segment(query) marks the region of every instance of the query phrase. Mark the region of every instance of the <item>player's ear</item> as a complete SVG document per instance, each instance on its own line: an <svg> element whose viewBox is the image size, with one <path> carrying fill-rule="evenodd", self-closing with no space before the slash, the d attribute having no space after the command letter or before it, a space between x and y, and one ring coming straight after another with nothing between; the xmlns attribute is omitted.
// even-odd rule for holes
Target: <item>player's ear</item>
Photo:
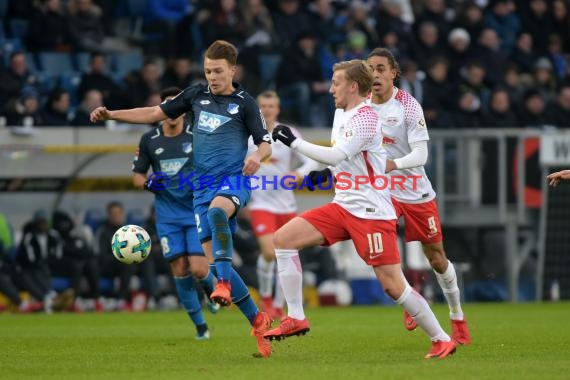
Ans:
<svg viewBox="0 0 570 380"><path fill-rule="evenodd" d="M358 93L359 93L359 87L357 82L356 81L352 81L351 83L351 87L350 87L353 92Z"/></svg>

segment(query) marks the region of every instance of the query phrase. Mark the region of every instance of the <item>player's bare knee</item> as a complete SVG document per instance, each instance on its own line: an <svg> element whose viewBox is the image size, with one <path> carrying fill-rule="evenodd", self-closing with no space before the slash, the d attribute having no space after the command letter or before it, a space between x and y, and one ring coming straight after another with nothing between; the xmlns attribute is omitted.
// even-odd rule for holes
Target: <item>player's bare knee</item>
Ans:
<svg viewBox="0 0 570 380"><path fill-rule="evenodd" d="M425 245L424 250L425 254L432 268L436 270L439 273L443 273L447 266L448 261L444 250L442 246L438 245Z"/></svg>
<svg viewBox="0 0 570 380"><path fill-rule="evenodd" d="M209 271L209 266L207 261L204 257L204 259L196 259L192 261L190 266L190 270L193 275L199 279L203 278L207 276Z"/></svg>
<svg viewBox="0 0 570 380"><path fill-rule="evenodd" d="M189 265L185 257L179 257L179 258L175 260L170 262L170 266L173 274L176 277L184 277L190 274Z"/></svg>
<svg viewBox="0 0 570 380"><path fill-rule="evenodd" d="M285 248L286 240L285 234L280 230L279 230L275 232L273 236L273 244L276 249L280 249Z"/></svg>
<svg viewBox="0 0 570 380"><path fill-rule="evenodd" d="M275 255L275 251L273 250L262 250L261 255L262 253L263 258L268 262L274 261L276 257Z"/></svg>

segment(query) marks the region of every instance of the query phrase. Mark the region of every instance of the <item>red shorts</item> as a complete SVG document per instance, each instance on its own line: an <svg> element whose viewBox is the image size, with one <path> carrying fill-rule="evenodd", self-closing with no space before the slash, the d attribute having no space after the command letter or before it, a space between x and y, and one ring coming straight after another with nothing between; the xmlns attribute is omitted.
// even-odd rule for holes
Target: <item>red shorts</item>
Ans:
<svg viewBox="0 0 570 380"><path fill-rule="evenodd" d="M405 226L405 238L407 242L414 241L419 241L425 244L442 242L443 238L441 228L439 213L435 199L424 203L414 204L402 203L392 198L392 202L398 218L404 216Z"/></svg>
<svg viewBox="0 0 570 380"><path fill-rule="evenodd" d="M280 228L297 215L296 213L280 214L276 214L268 211L258 210L251 210L250 214L253 231L256 237L258 237L276 232Z"/></svg>
<svg viewBox="0 0 570 380"><path fill-rule="evenodd" d="M325 241L324 246L329 246L339 241L352 240L360 257L369 265L373 266L395 264L400 264L400 257L397 242L396 220L380 220L362 219L353 215L337 204L331 203L305 212L300 215L317 229L324 237Z"/></svg>

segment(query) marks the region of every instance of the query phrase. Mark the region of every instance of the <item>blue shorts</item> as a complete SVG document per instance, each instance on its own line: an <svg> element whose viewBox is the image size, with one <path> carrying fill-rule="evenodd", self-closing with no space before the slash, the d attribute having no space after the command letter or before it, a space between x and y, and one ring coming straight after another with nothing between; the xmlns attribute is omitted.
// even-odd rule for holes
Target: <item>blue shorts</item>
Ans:
<svg viewBox="0 0 570 380"><path fill-rule="evenodd" d="M247 189L243 184L244 178L239 176L236 177L228 177L231 181L231 185L222 187L220 189L214 188L194 190L194 209L196 220L196 224L200 241L203 242L211 240L212 234L207 218L207 214L210 204L215 197L222 196L229 198L237 206L236 213L240 209L246 206L250 199L251 195L251 190ZM234 213L229 222L231 233L234 234L237 228L237 224Z"/></svg>
<svg viewBox="0 0 570 380"><path fill-rule="evenodd" d="M184 255L191 255L204 256L196 226L191 220L190 223L186 222L182 223L157 223L156 226L162 248L163 255L166 260L170 262Z"/></svg>

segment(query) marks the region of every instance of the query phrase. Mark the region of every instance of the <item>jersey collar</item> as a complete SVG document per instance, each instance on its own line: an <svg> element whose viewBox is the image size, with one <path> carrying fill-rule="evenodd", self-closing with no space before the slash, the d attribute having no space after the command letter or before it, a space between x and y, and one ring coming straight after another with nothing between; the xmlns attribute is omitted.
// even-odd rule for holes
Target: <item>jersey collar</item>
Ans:
<svg viewBox="0 0 570 380"><path fill-rule="evenodd" d="M215 95L218 96L235 96L239 97L243 99L244 98L243 94L245 91L241 85L237 82L232 82L232 86L234 87L234 91L231 94L227 95ZM212 94L209 85L207 85L206 88L205 93Z"/></svg>

